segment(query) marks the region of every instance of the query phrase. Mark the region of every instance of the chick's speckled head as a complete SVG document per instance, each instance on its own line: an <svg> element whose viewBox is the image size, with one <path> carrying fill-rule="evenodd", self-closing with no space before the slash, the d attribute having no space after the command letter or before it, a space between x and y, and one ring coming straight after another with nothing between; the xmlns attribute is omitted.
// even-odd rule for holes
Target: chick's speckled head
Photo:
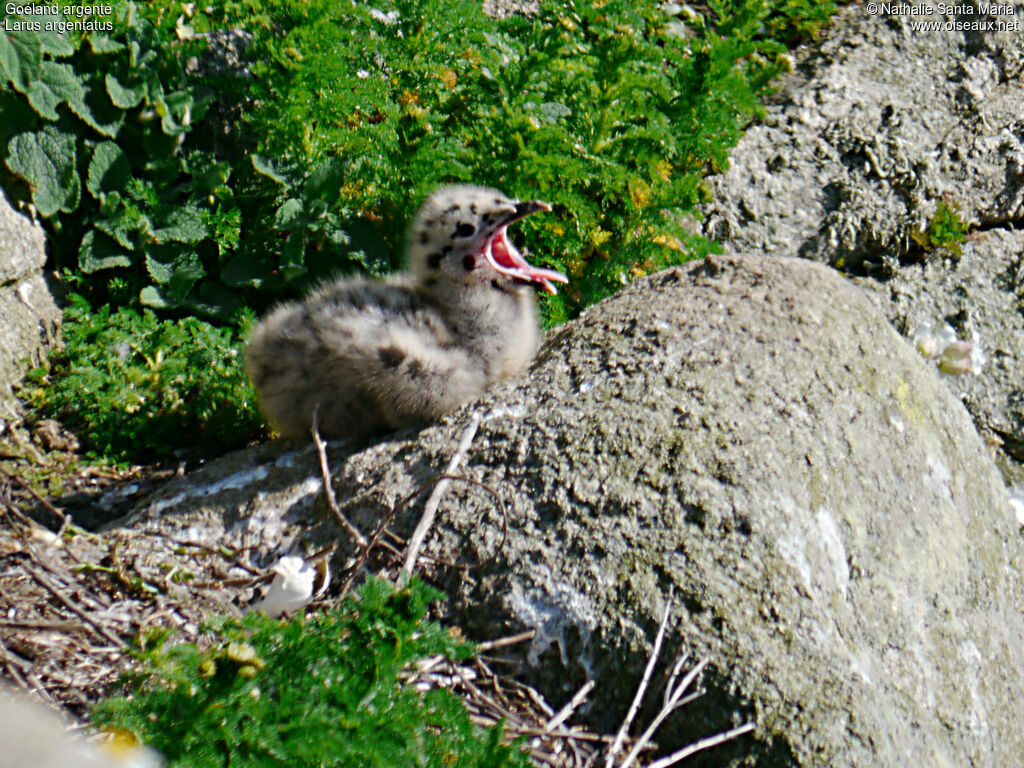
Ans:
<svg viewBox="0 0 1024 768"><path fill-rule="evenodd" d="M556 293L553 282L569 282L564 275L556 271L531 266L506 236L508 226L532 213L552 210L548 204L538 201L521 201L510 199L496 190L468 185L443 187L428 197L422 206L411 229L408 257L409 267L420 283L429 286L442 283L472 286L480 284L539 283L547 292Z"/></svg>

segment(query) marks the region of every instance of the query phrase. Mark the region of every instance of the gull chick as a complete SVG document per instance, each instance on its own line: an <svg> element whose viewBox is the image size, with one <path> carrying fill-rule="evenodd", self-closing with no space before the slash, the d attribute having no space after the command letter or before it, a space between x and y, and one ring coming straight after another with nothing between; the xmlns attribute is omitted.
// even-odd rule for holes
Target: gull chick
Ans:
<svg viewBox="0 0 1024 768"><path fill-rule="evenodd" d="M552 210L546 202L512 200L496 190L461 184L439 189L424 202L410 231L407 270L382 281L357 278L341 279L324 285L301 301L277 307L253 329L246 356L246 369L258 393L260 407L267 420L284 437L301 438L309 435L315 409L321 435L359 440L400 428L427 425L478 395L495 382L523 370L534 357L538 339L534 286L555 294L554 282L568 282L563 273L531 266L508 239L507 227L532 213Z"/></svg>

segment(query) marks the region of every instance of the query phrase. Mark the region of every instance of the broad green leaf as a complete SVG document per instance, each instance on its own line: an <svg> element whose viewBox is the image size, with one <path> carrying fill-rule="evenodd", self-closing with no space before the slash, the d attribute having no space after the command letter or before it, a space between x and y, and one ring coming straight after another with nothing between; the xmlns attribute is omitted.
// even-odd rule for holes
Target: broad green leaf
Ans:
<svg viewBox="0 0 1024 768"><path fill-rule="evenodd" d="M102 192L120 190L131 175L130 169L127 159L119 146L111 141L104 141L97 145L89 165L86 186L93 197L99 199Z"/></svg>
<svg viewBox="0 0 1024 768"><path fill-rule="evenodd" d="M207 231L200 214L194 207L189 206L175 210L168 216L165 226L159 229L155 230L153 234L157 241L162 243L170 241L186 243L191 243L199 241L207 235Z"/></svg>
<svg viewBox="0 0 1024 768"><path fill-rule="evenodd" d="M63 101L83 101L85 92L71 65L44 61L40 69L39 78L32 82L28 91L28 98L31 105L40 115L49 120L57 120L59 116L55 108Z"/></svg>
<svg viewBox="0 0 1024 768"><path fill-rule="evenodd" d="M262 284L267 272L266 267L250 254L236 256L229 260L220 271L220 279L228 286L241 288L246 287L259 288Z"/></svg>
<svg viewBox="0 0 1024 768"><path fill-rule="evenodd" d="M131 87L126 87L112 74L108 73L105 77L105 83L107 92L113 104L118 107L124 109L130 109L139 105L143 98L145 89L142 85Z"/></svg>
<svg viewBox="0 0 1024 768"><path fill-rule="evenodd" d="M102 233L91 229L83 237L79 251L79 267L83 273L89 274L106 269L131 266L131 260L123 251L116 242Z"/></svg>
<svg viewBox="0 0 1024 768"><path fill-rule="evenodd" d="M4 73L8 82L12 83L17 90L23 93L27 92L31 82L37 78L42 61L42 50L38 36L35 32L25 31L17 31L17 33L5 33L0 29L0 68ZM8 17L8 23L14 24L18 19Z"/></svg>
<svg viewBox="0 0 1024 768"><path fill-rule="evenodd" d="M155 258L148 252L145 257L146 268L150 276L156 284L165 285L169 283L173 274L173 266Z"/></svg>
<svg viewBox="0 0 1024 768"><path fill-rule="evenodd" d="M301 230L296 230L289 234L282 249L281 263L291 265L293 270L298 265L302 265L304 260L307 239L305 231Z"/></svg>
<svg viewBox="0 0 1024 768"><path fill-rule="evenodd" d="M110 101L105 91L96 84L93 88L83 94L82 98L67 101L71 110L87 124L101 134L109 138L115 138L124 120L124 112L113 105Z"/></svg>
<svg viewBox="0 0 1024 768"><path fill-rule="evenodd" d="M139 230L140 219L131 215L125 209L120 209L108 218L97 221L95 227L114 239L124 248L128 250L134 250L137 236ZM146 225L140 228L145 232L149 231L148 218L142 217L141 223ZM113 205L117 202L109 200L117 193L111 193L107 200Z"/></svg>
<svg viewBox="0 0 1024 768"><path fill-rule="evenodd" d="M33 202L41 215L49 217L60 211L71 212L78 206L80 195L80 183L76 165L75 142L73 137L62 133L52 126L46 126L42 131L22 133L12 138L8 145L8 156L6 163L9 169L28 183L32 191Z"/></svg>
<svg viewBox="0 0 1024 768"><path fill-rule="evenodd" d="M168 286L168 293L180 302L185 298L195 284L207 275L197 255L193 251L182 254L175 259L174 268Z"/></svg>
<svg viewBox="0 0 1024 768"><path fill-rule="evenodd" d="M310 173L304 188L304 196L307 200L326 196L330 198L335 197L344 180L344 169L337 160L331 159L318 164Z"/></svg>
<svg viewBox="0 0 1024 768"><path fill-rule="evenodd" d="M71 56L75 50L74 45L62 34L55 30L45 30L46 23L43 23L44 29L37 33L39 37L43 53L59 58ZM36 19L46 22L65 21L65 17L57 10L57 6L53 6L52 12L45 16L35 16Z"/></svg>
<svg viewBox="0 0 1024 768"><path fill-rule="evenodd" d="M113 53L121 50L125 47L123 43L113 40L109 35L97 33L92 33L88 38L93 52L97 54Z"/></svg>
<svg viewBox="0 0 1024 768"><path fill-rule="evenodd" d="M297 199L293 198L288 200L278 208L274 218L274 227L278 229L287 229L294 228L302 216L303 208L302 202Z"/></svg>
<svg viewBox="0 0 1024 768"><path fill-rule="evenodd" d="M254 169L259 173L286 187L290 187L294 185L296 181L297 175L294 168L283 168L261 155L257 154L252 154L251 161Z"/></svg>
<svg viewBox="0 0 1024 768"><path fill-rule="evenodd" d="M242 306L242 302L238 295L230 291L214 280L205 280L199 286L199 300L190 300L190 305L201 311L214 316L221 316L225 317Z"/></svg>
<svg viewBox="0 0 1024 768"><path fill-rule="evenodd" d="M168 299L164 293L154 286L147 286L140 291L140 302L142 305L159 309L169 308L174 306Z"/></svg>

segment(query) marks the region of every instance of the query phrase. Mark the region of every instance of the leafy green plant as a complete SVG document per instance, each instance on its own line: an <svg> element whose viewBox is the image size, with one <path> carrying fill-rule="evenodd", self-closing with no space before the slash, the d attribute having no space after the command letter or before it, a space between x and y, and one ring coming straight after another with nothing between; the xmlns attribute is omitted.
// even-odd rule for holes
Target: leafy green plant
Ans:
<svg viewBox="0 0 1024 768"><path fill-rule="evenodd" d="M638 277L715 249L689 226L696 204L708 195L703 176L726 165L729 150L756 114L771 79L788 65L781 42L814 30L835 7L801 0L714 0L703 15L683 5L627 0L544 0L537 17L496 19L484 15L477 0L381 0L372 4L332 0L229 0L207 6L157 0L144 4L117 2L110 29L66 33L0 30L0 181L12 197L32 202L47 226L51 265L94 305L148 306L176 317L191 313L234 325L243 306L257 312L336 272L384 273L396 267L408 223L422 199L439 183L466 181L492 185L514 196L549 200L555 210L516 225L532 259L568 273L571 285L542 303L548 324L558 323ZM121 410L78 420L97 450L123 450L112 425L124 422L123 386L97 378L124 369L107 344L95 352L71 342L65 364L51 378L60 393L41 401L70 413L74 386L87 386L80 400ZM190 62L208 56L205 33L240 29L253 36L243 58L251 73L208 74ZM192 431L169 429L145 444L164 453L192 439ZM215 391L190 397L210 402L228 392L198 371L185 378ZM182 342L165 360L204 359ZM75 371L65 387L58 379Z"/></svg>
<svg viewBox="0 0 1024 768"><path fill-rule="evenodd" d="M191 643L173 643L167 635L146 637L136 655L138 666L127 682L128 695L101 701L92 711L94 725L129 732L167 757L169 767L210 768L281 766L438 766L530 766L526 754L501 742L501 728L480 729L472 725L466 708L448 691L434 690L422 693L401 684L397 675L417 660L435 654L466 656L470 647L456 642L441 626L424 620L428 603L442 595L416 581L403 591L394 591L385 581L373 579L339 608L313 617L279 621L257 614L211 622L201 648Z"/></svg>
<svg viewBox="0 0 1024 768"><path fill-rule="evenodd" d="M197 121L204 116L212 96L187 77L182 63L196 46L174 45L140 14L134 4L121 2L112 15L99 17L111 30L57 32L23 27L26 20L3 11L4 30L0 30L0 149L6 172L0 179L12 194L26 196L47 223L52 266L93 276L84 288L96 301L108 299L107 280L116 279L136 292L132 302L159 308L180 308L226 317L243 302L218 280L219 267L229 260L240 240L241 214L230 183L231 167L188 141ZM55 5L51 15L32 17L52 25L67 21Z"/></svg>
<svg viewBox="0 0 1024 768"><path fill-rule="evenodd" d="M321 1L244 0L225 4L221 24L249 22L255 38L248 52L255 71L254 97L243 118L256 153L257 169L282 181L279 222L328 215L371 222L390 254L400 253L407 223L419 202L440 182L471 181L493 185L520 197L540 197L554 203L555 213L520 224L521 236L539 260L566 271L574 280L568 291L544 304L550 320L559 322L639 276L707 252L711 245L690 233L685 222L704 193L700 181L709 169L721 168L744 127L759 111L758 98L784 66L782 44L764 34L788 35L826 19L833 5L757 0L712 3L709 18L676 6L616 0L542 3L537 18L490 19L472 0L383 0L372 5ZM330 193L318 196L316 209L292 194L300 179L331 178ZM294 243L285 261L297 268L302 249ZM374 271L385 261L371 258L362 264ZM278 168L298 174L290 180Z"/></svg>
<svg viewBox="0 0 1024 768"><path fill-rule="evenodd" d="M911 232L911 237L926 255L938 248L942 248L959 257L962 253L961 245L966 239L967 225L959 216L955 207L944 200L940 200L937 205L935 213L929 221L926 229L922 231L917 229Z"/></svg>
<svg viewBox="0 0 1024 768"><path fill-rule="evenodd" d="M50 371L38 369L28 375L23 393L32 405L48 415L56 416L77 433L92 455L134 461L147 456L166 455L180 445L202 446L211 453L234 448L259 435L261 420L254 406L254 394L241 366L240 332L218 328L195 318L159 320L151 309L140 313L127 307L114 311L107 305L94 311L82 297L73 294L65 311L63 351L52 356Z"/></svg>

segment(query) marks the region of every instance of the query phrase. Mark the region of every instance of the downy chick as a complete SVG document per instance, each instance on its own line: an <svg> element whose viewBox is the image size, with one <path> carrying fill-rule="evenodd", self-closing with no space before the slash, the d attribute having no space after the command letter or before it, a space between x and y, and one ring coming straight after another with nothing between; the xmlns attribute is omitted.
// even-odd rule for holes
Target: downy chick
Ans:
<svg viewBox="0 0 1024 768"><path fill-rule="evenodd" d="M271 425L285 437L302 438L309 434L315 409L322 436L359 440L396 429L428 424L482 393L490 384L523 370L533 358L539 338L533 285L555 294L553 282L568 282L562 273L530 266L507 237L507 226L533 213L552 210L545 202L512 200L492 189L461 185L441 188L424 202L410 231L407 270L382 281L346 277L324 285L301 301L277 307L254 328L246 355L246 369L258 392L260 408Z"/></svg>

